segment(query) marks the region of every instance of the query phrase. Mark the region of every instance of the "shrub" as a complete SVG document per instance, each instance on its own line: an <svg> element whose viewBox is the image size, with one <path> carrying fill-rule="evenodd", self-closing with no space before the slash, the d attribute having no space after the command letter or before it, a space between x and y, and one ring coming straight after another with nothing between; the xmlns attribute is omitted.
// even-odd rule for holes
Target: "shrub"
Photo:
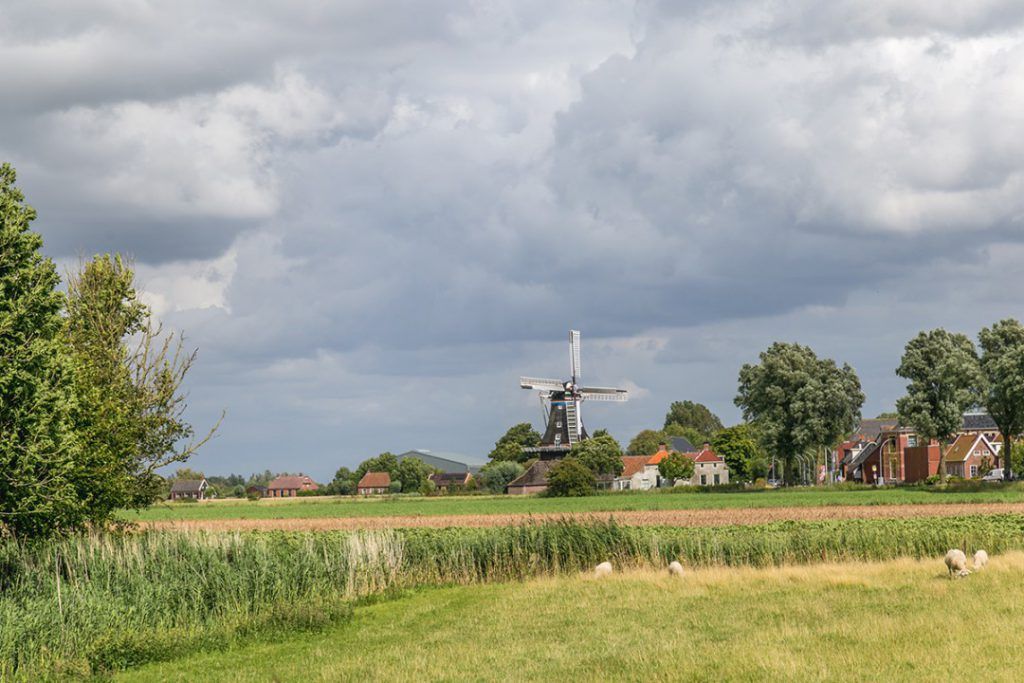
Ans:
<svg viewBox="0 0 1024 683"><path fill-rule="evenodd" d="M477 476L481 484L491 492L496 494L503 493L508 483L522 475L525 470L524 466L515 461L495 461L484 466Z"/></svg>
<svg viewBox="0 0 1024 683"><path fill-rule="evenodd" d="M578 497L590 495L595 491L595 474L573 457L566 457L551 467L547 474L547 495L554 497Z"/></svg>
<svg viewBox="0 0 1024 683"><path fill-rule="evenodd" d="M401 493L402 489L402 481L392 481L389 485L389 492L393 494Z"/></svg>
<svg viewBox="0 0 1024 683"><path fill-rule="evenodd" d="M670 480L688 480L692 478L694 474L695 466L693 460L679 453L673 452L660 462L658 466L661 476Z"/></svg>

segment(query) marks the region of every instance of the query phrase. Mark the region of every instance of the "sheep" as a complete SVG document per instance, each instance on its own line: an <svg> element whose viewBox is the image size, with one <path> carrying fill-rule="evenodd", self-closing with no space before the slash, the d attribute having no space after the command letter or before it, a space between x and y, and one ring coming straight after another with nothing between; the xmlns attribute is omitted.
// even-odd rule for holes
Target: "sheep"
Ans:
<svg viewBox="0 0 1024 683"><path fill-rule="evenodd" d="M682 577L684 573L681 563L677 561L672 561L668 566L668 571L670 576L677 577Z"/></svg>
<svg viewBox="0 0 1024 683"><path fill-rule="evenodd" d="M989 558L987 552L984 550L978 550L973 557L974 570L978 571L982 569L987 565Z"/></svg>
<svg viewBox="0 0 1024 683"><path fill-rule="evenodd" d="M595 577L599 578L611 575L613 571L612 563L606 561L597 565L595 569Z"/></svg>
<svg viewBox="0 0 1024 683"><path fill-rule="evenodd" d="M945 563L949 572L950 578L967 576L970 572L966 567L966 555L960 549L950 549L945 556Z"/></svg>

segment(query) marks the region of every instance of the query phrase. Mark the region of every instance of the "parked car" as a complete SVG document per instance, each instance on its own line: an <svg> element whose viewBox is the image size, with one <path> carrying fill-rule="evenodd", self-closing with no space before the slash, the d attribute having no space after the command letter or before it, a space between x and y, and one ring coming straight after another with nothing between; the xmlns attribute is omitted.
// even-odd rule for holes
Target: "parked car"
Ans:
<svg viewBox="0 0 1024 683"><path fill-rule="evenodd" d="M992 469L981 478L982 481L989 482L996 482L1004 480L1004 475L1003 471L1000 467L999 469ZM1013 478L1012 472L1010 477Z"/></svg>

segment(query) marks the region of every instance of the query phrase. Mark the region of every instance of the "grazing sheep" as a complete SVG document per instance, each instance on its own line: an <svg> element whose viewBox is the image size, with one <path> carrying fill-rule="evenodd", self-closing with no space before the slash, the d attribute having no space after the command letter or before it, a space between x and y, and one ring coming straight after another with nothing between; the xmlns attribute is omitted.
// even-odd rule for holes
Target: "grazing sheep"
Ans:
<svg viewBox="0 0 1024 683"><path fill-rule="evenodd" d="M949 572L950 578L967 576L970 572L966 566L967 559L965 554L960 549L950 549L945 556L945 563Z"/></svg>
<svg viewBox="0 0 1024 683"><path fill-rule="evenodd" d="M606 561L606 562L599 563L595 569L595 577L599 577L598 578L611 575L613 571L612 563Z"/></svg>
<svg viewBox="0 0 1024 683"><path fill-rule="evenodd" d="M668 566L668 571L670 576L678 577L682 577L684 573L681 563L677 561L672 561Z"/></svg>
<svg viewBox="0 0 1024 683"><path fill-rule="evenodd" d="M977 571L983 568L987 565L989 558L987 552L984 550L978 550L973 557L974 570Z"/></svg>

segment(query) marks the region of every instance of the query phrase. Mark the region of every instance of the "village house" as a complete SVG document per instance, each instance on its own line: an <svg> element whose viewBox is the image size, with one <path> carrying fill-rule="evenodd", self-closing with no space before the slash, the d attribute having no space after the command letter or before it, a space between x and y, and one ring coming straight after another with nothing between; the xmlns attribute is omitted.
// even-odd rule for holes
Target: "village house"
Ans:
<svg viewBox="0 0 1024 683"><path fill-rule="evenodd" d="M367 472L360 480L357 485L357 492L361 495L369 495L384 494L388 493L391 481L389 472Z"/></svg>
<svg viewBox="0 0 1024 683"><path fill-rule="evenodd" d="M467 471L463 472L442 472L429 475L429 480L433 483L438 491L447 492L464 490L473 480L472 474Z"/></svg>
<svg viewBox="0 0 1024 683"><path fill-rule="evenodd" d="M205 500L208 484L206 478L197 480L187 480L183 479L175 480L172 484L170 494L170 500L192 499L197 500Z"/></svg>
<svg viewBox="0 0 1024 683"><path fill-rule="evenodd" d="M265 495L267 497L296 497L300 491L314 491L320 487L309 477L301 474L294 476L288 475L278 476L267 484Z"/></svg>
<svg viewBox="0 0 1024 683"><path fill-rule="evenodd" d="M996 465L998 458L996 446L981 432L960 434L946 452L946 469L948 475L964 478L976 478L984 475Z"/></svg>
<svg viewBox="0 0 1024 683"><path fill-rule="evenodd" d="M623 470L615 479L611 488L618 491L627 490L647 490L657 485L657 481L645 469L650 457L645 455L634 456L626 455L622 456Z"/></svg>
<svg viewBox="0 0 1024 683"><path fill-rule="evenodd" d="M507 493L511 495L520 495L544 492L547 488L547 474L550 469L559 460L553 459L543 459L535 462L519 477L508 484L506 488Z"/></svg>
<svg viewBox="0 0 1024 683"><path fill-rule="evenodd" d="M613 490L648 490L669 484L660 474L659 465L671 452L665 443L659 445L659 451L651 456L622 456L624 468L622 473L616 477L612 486ZM676 481L674 485L717 485L729 483L729 473L726 463L712 451L709 444L705 443L703 449L681 453L694 462L694 474L692 479Z"/></svg>

